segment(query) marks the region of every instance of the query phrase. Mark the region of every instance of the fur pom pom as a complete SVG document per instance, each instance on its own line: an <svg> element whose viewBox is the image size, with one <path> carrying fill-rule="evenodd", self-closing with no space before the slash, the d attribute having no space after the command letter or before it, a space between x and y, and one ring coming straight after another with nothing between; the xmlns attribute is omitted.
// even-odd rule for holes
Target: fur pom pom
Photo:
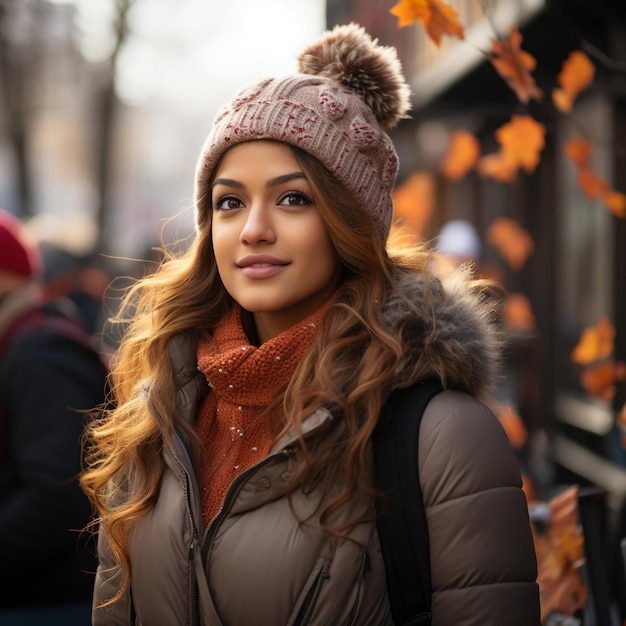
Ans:
<svg viewBox="0 0 626 626"><path fill-rule="evenodd" d="M305 74L321 76L336 80L361 97L372 110L382 128L387 129L396 125L399 120L407 117L406 113L410 107L410 94L395 48L378 45L378 40L373 40L365 30L357 24L352 24L337 26L332 30L325 33L318 41L307 48L298 58L298 72Z"/></svg>

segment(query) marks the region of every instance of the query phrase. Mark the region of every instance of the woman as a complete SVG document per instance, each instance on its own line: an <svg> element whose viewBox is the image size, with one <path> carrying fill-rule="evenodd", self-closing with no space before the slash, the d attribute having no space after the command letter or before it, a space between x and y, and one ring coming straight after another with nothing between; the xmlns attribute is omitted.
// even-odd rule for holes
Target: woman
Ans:
<svg viewBox="0 0 626 626"><path fill-rule="evenodd" d="M89 463L81 481L99 513L99 566L95 591L93 624L180 624L233 625L334 624L383 625L392 623L375 517L377 492L372 475L370 438L389 392L422 379L439 377L447 389L429 402L420 431L420 477L431 537L432 625L537 625L539 613L535 558L519 473L502 429L486 406L498 342L492 323L494 308L479 287L460 274L444 285L428 273L429 257L425 248L399 254L388 244L397 158L386 130L406 114L409 94L394 49L379 47L359 26L337 27L300 55L300 75L262 81L245 89L218 114L202 152L196 176L197 237L184 257L171 259L132 289L125 302L134 319L112 366L114 406L90 427Z"/></svg>

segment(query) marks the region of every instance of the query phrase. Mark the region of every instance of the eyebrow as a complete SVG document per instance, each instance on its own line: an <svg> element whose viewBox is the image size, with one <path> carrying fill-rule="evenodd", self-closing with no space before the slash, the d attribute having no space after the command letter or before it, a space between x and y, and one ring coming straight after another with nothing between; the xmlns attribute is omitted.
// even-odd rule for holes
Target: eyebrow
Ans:
<svg viewBox="0 0 626 626"><path fill-rule="evenodd" d="M293 172L288 174L287 174L276 177L267 181L266 186L267 189L280 185L295 179L300 179L305 177L303 172Z"/></svg>
<svg viewBox="0 0 626 626"><path fill-rule="evenodd" d="M306 178L303 172L294 172L286 174L271 179L267 181L265 187L268 189L285 183L295 179ZM223 178L218 178L213 181L213 186L222 185L241 189L246 188L244 184L233 179Z"/></svg>

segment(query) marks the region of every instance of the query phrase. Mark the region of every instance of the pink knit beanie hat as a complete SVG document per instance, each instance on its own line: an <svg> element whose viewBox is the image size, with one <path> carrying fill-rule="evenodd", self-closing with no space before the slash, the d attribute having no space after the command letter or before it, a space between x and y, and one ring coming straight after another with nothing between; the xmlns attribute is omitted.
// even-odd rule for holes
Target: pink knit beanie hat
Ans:
<svg viewBox="0 0 626 626"><path fill-rule="evenodd" d="M7 211L0 209L0 270L26 278L39 276L42 272L42 262L41 255L36 243L19 220Z"/></svg>
<svg viewBox="0 0 626 626"><path fill-rule="evenodd" d="M252 140L271 139L294 145L318 159L354 196L360 208L373 219L384 242L389 232L393 211L391 195L398 168L397 154L386 131L405 117L410 105L409 91L394 47L382 47L357 24L348 24L328 31L298 57L298 74L281 78L267 78L240 91L233 100L219 111L204 145L197 165L195 194L197 227L202 230L210 217L211 180L218 161L227 149L238 143Z"/></svg>

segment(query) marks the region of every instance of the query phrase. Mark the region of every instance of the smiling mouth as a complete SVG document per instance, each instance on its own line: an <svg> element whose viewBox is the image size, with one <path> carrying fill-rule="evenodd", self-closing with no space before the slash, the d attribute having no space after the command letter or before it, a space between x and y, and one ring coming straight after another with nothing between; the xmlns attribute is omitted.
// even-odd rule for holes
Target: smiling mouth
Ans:
<svg viewBox="0 0 626 626"><path fill-rule="evenodd" d="M288 264L282 264L266 262L260 262L247 265L240 267L240 271L246 278L253 279L263 279L270 278L284 271Z"/></svg>
<svg viewBox="0 0 626 626"><path fill-rule="evenodd" d="M259 268L273 266L283 266L288 265L288 262L280 258L269 255L260 255L249 255L242 258L235 262L236 266L242 269L249 267Z"/></svg>

